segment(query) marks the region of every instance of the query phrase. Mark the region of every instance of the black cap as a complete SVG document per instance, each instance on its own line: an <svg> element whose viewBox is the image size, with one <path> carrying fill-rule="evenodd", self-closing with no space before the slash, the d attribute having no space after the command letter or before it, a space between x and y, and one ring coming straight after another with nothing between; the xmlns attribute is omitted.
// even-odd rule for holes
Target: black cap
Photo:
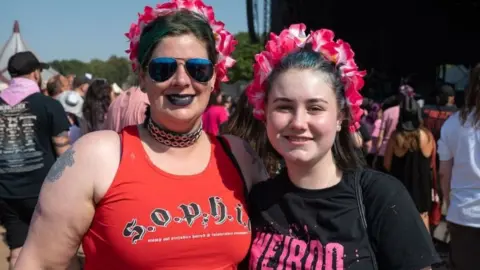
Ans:
<svg viewBox="0 0 480 270"><path fill-rule="evenodd" d="M89 84L91 83L91 79L90 79L85 75L81 75L83 76L75 76L73 82L73 87L74 89L79 87L85 84Z"/></svg>
<svg viewBox="0 0 480 270"><path fill-rule="evenodd" d="M17 53L10 57L7 68L9 73L11 77L16 77L29 74L35 71L35 70L39 70L48 69L49 65L45 63L40 62L33 53L29 51L24 51L26 52L21 52Z"/></svg>
<svg viewBox="0 0 480 270"><path fill-rule="evenodd" d="M454 87L450 84L444 84L438 88L437 93L438 96L448 96L446 97L454 96L456 95Z"/></svg>

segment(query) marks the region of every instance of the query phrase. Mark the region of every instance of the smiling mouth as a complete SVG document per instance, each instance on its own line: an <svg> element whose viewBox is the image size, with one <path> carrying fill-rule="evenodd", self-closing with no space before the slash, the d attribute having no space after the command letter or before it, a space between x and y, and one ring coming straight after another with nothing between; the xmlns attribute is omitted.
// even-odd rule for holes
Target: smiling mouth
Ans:
<svg viewBox="0 0 480 270"><path fill-rule="evenodd" d="M195 95L176 94L167 94L169 95L165 95L167 99L172 105L179 106L186 106L190 105L193 101L195 97Z"/></svg>
<svg viewBox="0 0 480 270"><path fill-rule="evenodd" d="M287 140L293 142L297 142L301 143L302 142L306 142L312 140L311 138L295 136L284 136Z"/></svg>

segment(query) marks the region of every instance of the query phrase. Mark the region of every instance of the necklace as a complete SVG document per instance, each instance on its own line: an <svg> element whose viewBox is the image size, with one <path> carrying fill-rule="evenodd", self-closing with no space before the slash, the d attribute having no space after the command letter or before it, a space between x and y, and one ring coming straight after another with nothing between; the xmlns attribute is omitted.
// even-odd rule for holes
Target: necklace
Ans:
<svg viewBox="0 0 480 270"><path fill-rule="evenodd" d="M179 148L183 148L188 147L192 145L200 138L202 130L202 123L195 131L188 133L179 133L167 130L161 127L157 124L148 116L147 123L147 129L150 135L158 142L167 146Z"/></svg>

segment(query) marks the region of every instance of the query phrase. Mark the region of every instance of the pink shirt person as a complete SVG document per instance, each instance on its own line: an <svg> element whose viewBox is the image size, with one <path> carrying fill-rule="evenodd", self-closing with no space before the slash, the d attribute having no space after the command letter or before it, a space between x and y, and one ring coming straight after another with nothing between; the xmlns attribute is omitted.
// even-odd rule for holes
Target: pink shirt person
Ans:
<svg viewBox="0 0 480 270"><path fill-rule="evenodd" d="M380 130L383 130L384 132L383 138L381 146L378 151L378 155L380 156L384 156L388 141L389 141L391 135L396 129L398 123L400 108L397 104L397 106L392 107L384 111L381 124Z"/></svg>
<svg viewBox="0 0 480 270"><path fill-rule="evenodd" d="M227 110L224 105L210 105L205 111L202 116L203 125L203 129L208 133L214 135L218 135L219 131L220 125L227 121L229 117Z"/></svg>
<svg viewBox="0 0 480 270"><path fill-rule="evenodd" d="M113 130L119 133L123 128L128 126L141 124L145 119L145 113L147 106L149 103L148 96L139 89L141 88L133 87L122 93L113 101L108 110L104 124L104 130Z"/></svg>

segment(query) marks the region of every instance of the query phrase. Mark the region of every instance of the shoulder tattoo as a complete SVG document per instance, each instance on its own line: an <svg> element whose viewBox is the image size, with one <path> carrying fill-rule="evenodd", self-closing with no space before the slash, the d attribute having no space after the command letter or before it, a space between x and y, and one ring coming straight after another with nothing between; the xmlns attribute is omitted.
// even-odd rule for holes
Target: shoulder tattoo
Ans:
<svg viewBox="0 0 480 270"><path fill-rule="evenodd" d="M53 182L57 181L62 175L64 171L67 167L72 167L74 163L74 158L73 156L75 152L71 146L70 148L63 153L54 164L51 168L48 174L47 173L46 181Z"/></svg>

